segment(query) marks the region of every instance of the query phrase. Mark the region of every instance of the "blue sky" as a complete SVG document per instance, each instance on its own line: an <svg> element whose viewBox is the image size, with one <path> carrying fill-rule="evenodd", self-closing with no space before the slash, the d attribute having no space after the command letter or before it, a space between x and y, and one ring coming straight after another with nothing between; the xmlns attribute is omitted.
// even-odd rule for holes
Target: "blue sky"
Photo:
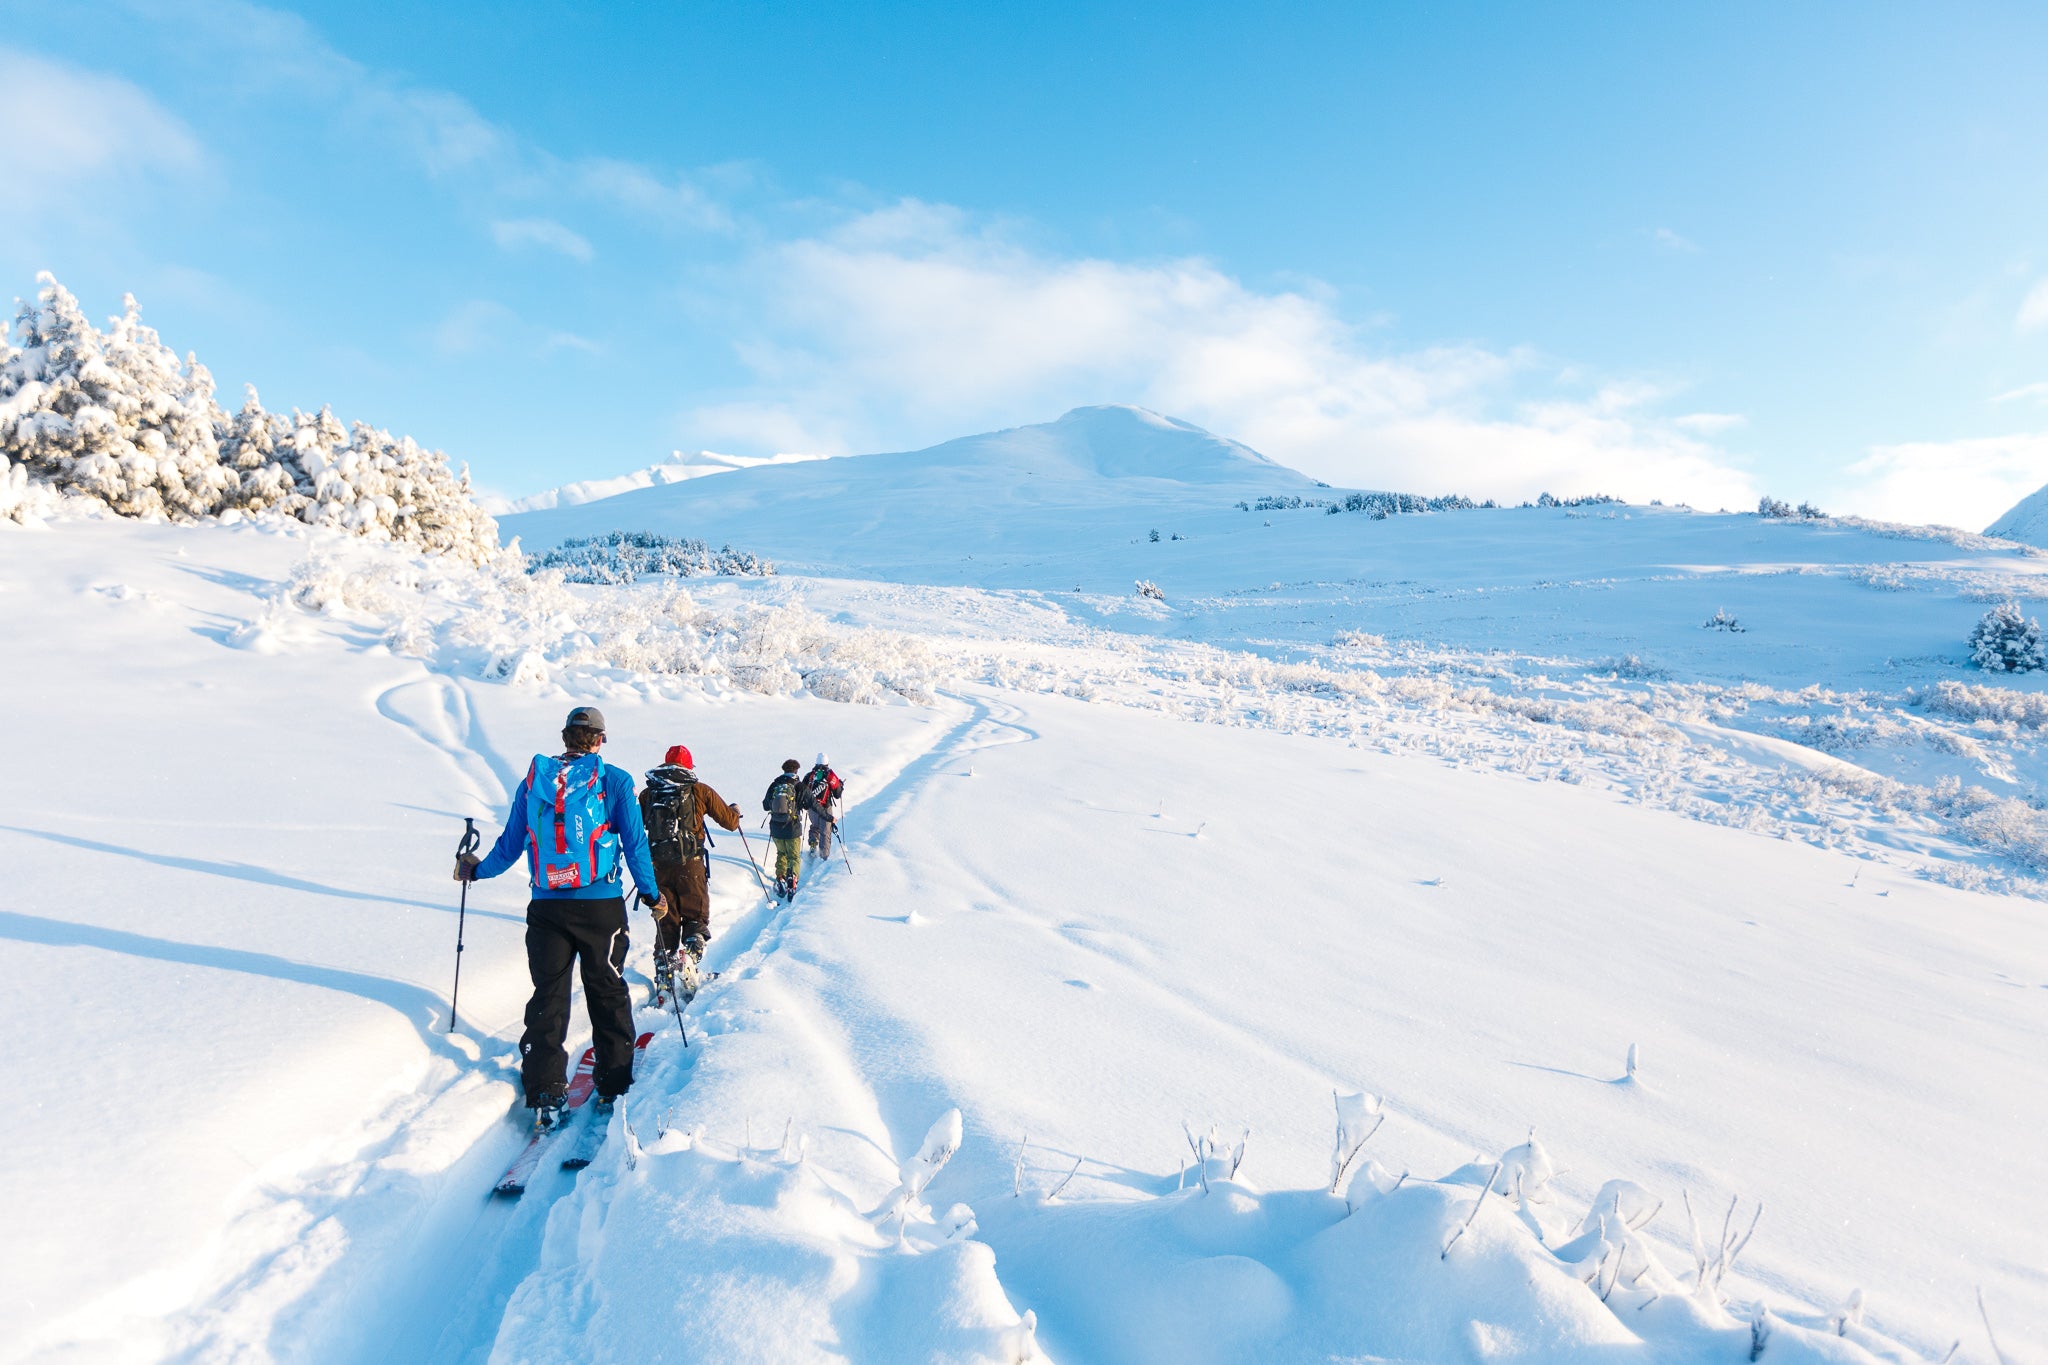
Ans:
<svg viewBox="0 0 2048 1365"><path fill-rule="evenodd" d="M2048 476L2048 27L2043 6L884 5L316 4L288 10L213 1L84 6L0 0L0 263L12 294L49 268L100 315L132 289L166 339L209 363L231 404L251 381L273 408L325 403L445 449L505 493L626 470L680 448L742 452L902 449L1104 401L1139 402L1209 426L1334 482L1503 497L1597 491L1737 506L1764 492L1877 515L1981 525Z"/></svg>

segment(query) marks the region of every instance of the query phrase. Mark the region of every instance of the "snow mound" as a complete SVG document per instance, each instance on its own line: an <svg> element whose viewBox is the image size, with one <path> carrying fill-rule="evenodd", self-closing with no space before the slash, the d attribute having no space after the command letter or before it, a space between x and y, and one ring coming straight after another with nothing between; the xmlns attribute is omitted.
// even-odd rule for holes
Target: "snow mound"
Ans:
<svg viewBox="0 0 2048 1365"><path fill-rule="evenodd" d="M1984 530L1987 536L2048 548L2048 485L2044 485L2015 504Z"/></svg>

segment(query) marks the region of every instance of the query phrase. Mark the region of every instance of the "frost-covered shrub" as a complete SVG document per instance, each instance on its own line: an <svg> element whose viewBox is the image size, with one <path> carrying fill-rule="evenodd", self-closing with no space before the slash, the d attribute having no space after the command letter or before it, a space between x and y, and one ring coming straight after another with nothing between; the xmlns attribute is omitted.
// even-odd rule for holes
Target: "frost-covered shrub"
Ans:
<svg viewBox="0 0 2048 1365"><path fill-rule="evenodd" d="M1314 498L1305 499L1297 495L1263 495L1252 501L1240 501L1235 505L1239 510L1263 512L1307 509L1336 506Z"/></svg>
<svg viewBox="0 0 2048 1365"><path fill-rule="evenodd" d="M1997 672L2020 672L2040 669L2047 663L2039 620L2025 617L2016 601L2006 601L1986 612L1974 629L1969 639L1972 661L1985 670Z"/></svg>
<svg viewBox="0 0 2048 1365"><path fill-rule="evenodd" d="M1790 518L1793 514L1792 508L1784 501L1767 495L1759 499L1757 514L1763 518L1782 519Z"/></svg>
<svg viewBox="0 0 2048 1365"><path fill-rule="evenodd" d="M2012 691L2005 688L1975 686L1943 679L1927 692L1913 695L1912 702L1927 712L1969 722L1988 720L2035 728L2048 727L2048 695Z"/></svg>
<svg viewBox="0 0 2048 1365"><path fill-rule="evenodd" d="M194 355L181 360L141 319L132 295L104 333L93 326L71 294L45 272L35 303L21 305L12 342L0 335L0 456L26 471L25 478L66 494L88 498L123 516L190 520L229 513L273 512L480 563L498 554L496 525L473 501L466 473L451 474L445 456L361 423L345 430L327 409L286 418L264 412L252 387L241 410L231 419L215 401L213 378Z"/></svg>
<svg viewBox="0 0 2048 1365"><path fill-rule="evenodd" d="M1602 661L1593 666L1593 672L1610 674L1618 678L1636 681L1659 681L1667 679L1671 676L1668 670L1648 662L1632 653Z"/></svg>
<svg viewBox="0 0 2048 1365"><path fill-rule="evenodd" d="M1586 506L1625 505L1625 499L1605 494L1593 494L1561 499L1547 492L1541 494L1534 505L1540 508L1574 508Z"/></svg>
<svg viewBox="0 0 2048 1365"><path fill-rule="evenodd" d="M1724 608L1717 608L1716 612L1703 623L1703 628L1721 630L1733 633L1740 633L1746 630L1733 615L1729 614Z"/></svg>
<svg viewBox="0 0 2048 1365"><path fill-rule="evenodd" d="M714 552L701 540L674 538L648 532L615 531L599 537L566 539L562 544L528 560L528 572L562 569L565 581L588 584L628 584L644 576L688 577L704 575L767 576L775 574L774 563L750 553L736 550L728 545Z"/></svg>
<svg viewBox="0 0 2048 1365"><path fill-rule="evenodd" d="M1394 515L1469 509L1481 506L1492 506L1491 501L1482 505L1458 494L1432 497L1390 492L1355 492L1349 494L1339 503L1329 504L1329 512L1362 512L1377 520Z"/></svg>
<svg viewBox="0 0 2048 1365"><path fill-rule="evenodd" d="M1149 580L1137 580L1134 591L1140 596L1155 600L1164 601L1163 591L1154 583Z"/></svg>

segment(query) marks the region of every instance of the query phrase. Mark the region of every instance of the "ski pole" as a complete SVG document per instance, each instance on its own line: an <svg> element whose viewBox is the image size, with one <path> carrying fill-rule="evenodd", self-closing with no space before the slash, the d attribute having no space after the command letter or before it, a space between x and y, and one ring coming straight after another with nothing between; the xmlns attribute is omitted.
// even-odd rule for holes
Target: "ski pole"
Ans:
<svg viewBox="0 0 2048 1365"><path fill-rule="evenodd" d="M756 873L757 881L765 895L772 895L768 890L765 878L751 851L750 841L747 841L743 826L737 831L742 839L750 865Z"/></svg>
<svg viewBox="0 0 2048 1365"><path fill-rule="evenodd" d="M854 874L846 848L846 840L839 827L839 820L835 817L833 824L833 832L839 835L838 841L839 849L842 855L842 860L850 875Z"/></svg>
<svg viewBox="0 0 2048 1365"><path fill-rule="evenodd" d="M453 989L451 993L451 1015L447 1032L452 1034L457 1028L461 956L464 950L464 932L466 924L466 897L469 880L465 878L460 884L457 954ZM465 832L458 844L458 861L480 845L480 835L475 827L473 818L465 817Z"/></svg>

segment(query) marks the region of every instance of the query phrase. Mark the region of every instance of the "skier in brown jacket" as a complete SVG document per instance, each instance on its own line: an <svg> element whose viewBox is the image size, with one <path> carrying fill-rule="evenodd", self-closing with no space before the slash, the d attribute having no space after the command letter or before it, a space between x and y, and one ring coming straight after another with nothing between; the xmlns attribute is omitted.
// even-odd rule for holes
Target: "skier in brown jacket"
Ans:
<svg viewBox="0 0 2048 1365"><path fill-rule="evenodd" d="M708 841L704 822L707 816L729 832L740 828L741 815L694 773L690 749L678 744L667 751L664 763L650 771L638 796L655 872L667 911L656 919L656 1004L661 1003L680 977L680 992L685 1001L695 995L699 978L697 966L709 938Z"/></svg>

